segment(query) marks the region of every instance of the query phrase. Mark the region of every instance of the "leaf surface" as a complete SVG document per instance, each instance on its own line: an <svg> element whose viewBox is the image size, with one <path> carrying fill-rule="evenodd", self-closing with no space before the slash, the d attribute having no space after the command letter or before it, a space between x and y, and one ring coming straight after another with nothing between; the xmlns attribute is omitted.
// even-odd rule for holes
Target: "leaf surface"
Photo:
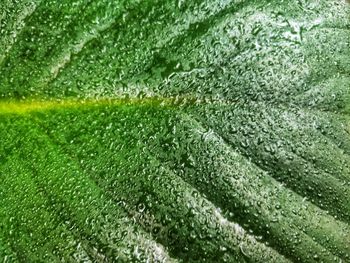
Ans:
<svg viewBox="0 0 350 263"><path fill-rule="evenodd" d="M263 0L258 1L230 0L108 1L69 0L15 1L5 0L0 3L0 200L0 259L7 262L350 262L350 64L349 3L337 0L285 1Z"/></svg>

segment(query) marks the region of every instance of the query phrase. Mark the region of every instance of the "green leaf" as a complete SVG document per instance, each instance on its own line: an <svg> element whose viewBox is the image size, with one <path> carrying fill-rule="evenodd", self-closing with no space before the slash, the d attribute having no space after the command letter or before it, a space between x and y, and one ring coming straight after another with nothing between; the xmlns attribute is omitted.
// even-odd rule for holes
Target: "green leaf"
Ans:
<svg viewBox="0 0 350 263"><path fill-rule="evenodd" d="M234 0L114 0L2 0L0 7L0 261L9 262L318 262L350 262L350 23L348 2L337 0L254 1Z"/></svg>

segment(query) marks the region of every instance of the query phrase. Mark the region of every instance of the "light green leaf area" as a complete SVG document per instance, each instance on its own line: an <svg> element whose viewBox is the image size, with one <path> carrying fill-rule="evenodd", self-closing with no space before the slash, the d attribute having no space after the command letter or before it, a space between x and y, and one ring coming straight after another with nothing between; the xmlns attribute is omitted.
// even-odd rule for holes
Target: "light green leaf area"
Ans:
<svg viewBox="0 0 350 263"><path fill-rule="evenodd" d="M0 8L0 262L314 262L350 262L350 5L344 0L114 0L1 0Z"/></svg>

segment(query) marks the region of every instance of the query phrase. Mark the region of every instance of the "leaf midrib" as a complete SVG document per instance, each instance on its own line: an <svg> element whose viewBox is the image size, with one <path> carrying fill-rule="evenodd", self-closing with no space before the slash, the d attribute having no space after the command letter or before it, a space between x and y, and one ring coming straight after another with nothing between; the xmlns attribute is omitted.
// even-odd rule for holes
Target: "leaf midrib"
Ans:
<svg viewBox="0 0 350 263"><path fill-rule="evenodd" d="M166 97L156 96L134 97L106 98L88 99L79 99L75 98L59 99L52 100L48 99L8 100L0 100L0 115L11 115L9 114L22 115L29 114L35 112L44 112L52 110L77 109L89 109L92 107L105 107L112 106L116 107L133 106L143 106L166 107L192 106L197 105L214 105L212 104L224 106L237 104L238 100L228 100L208 98L203 97L199 98L192 95L185 95L183 96L174 96Z"/></svg>
<svg viewBox="0 0 350 263"><path fill-rule="evenodd" d="M52 100L40 100L6 101L0 101L0 115L14 114L21 115L30 113L35 112L43 112L51 110L86 108L102 106L112 106L143 105L155 105L169 106L174 103L174 98L146 97L148 98L127 98L109 99L105 98L97 99L74 99Z"/></svg>

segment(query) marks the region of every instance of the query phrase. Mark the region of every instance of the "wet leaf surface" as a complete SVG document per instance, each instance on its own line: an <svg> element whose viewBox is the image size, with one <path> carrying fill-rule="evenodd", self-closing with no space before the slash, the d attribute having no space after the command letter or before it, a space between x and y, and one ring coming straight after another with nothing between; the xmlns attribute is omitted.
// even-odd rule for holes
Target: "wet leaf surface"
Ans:
<svg viewBox="0 0 350 263"><path fill-rule="evenodd" d="M349 3L336 0L287 1L201 0L91 1L87 0L2 0L0 8L0 262L279 262L350 262L350 98L350 36Z"/></svg>

